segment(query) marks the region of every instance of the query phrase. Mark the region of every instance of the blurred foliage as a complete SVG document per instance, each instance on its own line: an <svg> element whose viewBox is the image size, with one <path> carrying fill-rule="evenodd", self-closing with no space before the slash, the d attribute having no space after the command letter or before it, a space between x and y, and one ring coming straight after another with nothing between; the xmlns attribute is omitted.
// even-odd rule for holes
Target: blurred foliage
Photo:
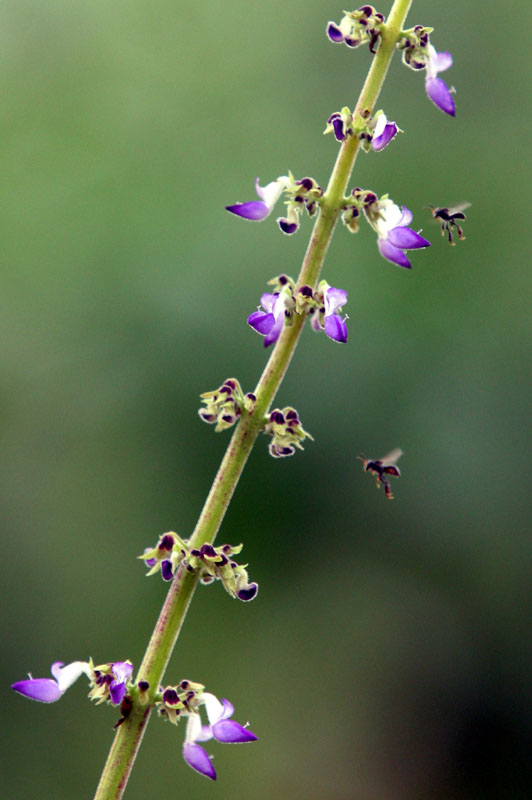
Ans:
<svg viewBox="0 0 532 800"><path fill-rule="evenodd" d="M237 800L275 797L382 800L531 797L530 493L526 468L530 437L530 174L526 132L530 126L529 49L530 3L511 3L511 30L480 1L435 3L418 0L408 20L435 26L434 45L454 52L454 67L444 77L457 86L457 119L443 116L424 96L423 76L404 69L396 57L381 98L382 108L406 131L380 155L360 156L353 181L407 205L434 245L413 255L414 269L406 273L381 259L367 225L355 238L338 229L324 269L328 283L349 290L350 341L345 348L307 330L277 400L295 406L316 440L294 458L275 462L260 439L233 501L219 540L246 544L243 555L262 591L250 606L232 602L219 586L199 588L168 674L169 683L187 676L235 702L237 720L250 721L261 742L243 749L212 745L219 777L216 790L185 766L180 756L183 731L152 721L127 792L129 800L158 796L200 798L210 789ZM140 660L165 590L160 580L145 581L137 555L168 528L189 535L229 437L200 423L198 395L235 374L247 391L254 386L267 354L245 322L269 279L283 270L296 276L310 229L309 221L294 238L283 237L272 221L249 225L224 213L224 204L252 198L255 175L265 183L288 170L326 182L337 149L333 138L320 136L329 113L354 102L369 63L369 53L331 45L323 34L328 19L340 19L342 9L319 0L268 3L70 0L5 0L1 14L3 224L1 418L5 685L31 672L44 677L54 659ZM110 743L115 712L88 707L78 685L58 705L43 707L6 694L6 798L91 797ZM355 458L361 450L375 458L397 445L405 450L394 503L388 503ZM470 200L465 241L450 249L425 206Z"/></svg>

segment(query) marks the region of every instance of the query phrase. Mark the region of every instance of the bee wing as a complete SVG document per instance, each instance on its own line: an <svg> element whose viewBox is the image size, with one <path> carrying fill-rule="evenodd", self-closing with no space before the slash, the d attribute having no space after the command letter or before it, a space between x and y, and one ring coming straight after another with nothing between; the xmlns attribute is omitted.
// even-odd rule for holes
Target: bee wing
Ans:
<svg viewBox="0 0 532 800"><path fill-rule="evenodd" d="M403 451L399 448L396 448L389 453L381 459L379 459L383 465L394 465L399 458L403 455Z"/></svg>
<svg viewBox="0 0 532 800"><path fill-rule="evenodd" d="M450 215L457 213L462 212L471 206L471 202L464 201L464 202L457 204L454 206L448 209Z"/></svg>

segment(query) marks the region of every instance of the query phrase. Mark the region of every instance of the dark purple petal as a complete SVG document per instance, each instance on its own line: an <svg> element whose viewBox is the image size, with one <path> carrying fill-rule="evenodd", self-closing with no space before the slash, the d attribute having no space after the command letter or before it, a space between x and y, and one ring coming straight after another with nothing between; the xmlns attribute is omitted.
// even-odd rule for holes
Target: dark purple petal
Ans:
<svg viewBox="0 0 532 800"><path fill-rule="evenodd" d="M126 687L124 682L113 681L110 685L110 696L112 704L116 706L120 704L126 692Z"/></svg>
<svg viewBox="0 0 532 800"><path fill-rule="evenodd" d="M275 316L271 313L265 313L261 311L255 311L247 319L249 325L262 335L268 334L271 330L275 323Z"/></svg>
<svg viewBox="0 0 532 800"><path fill-rule="evenodd" d="M327 336L333 340L344 343L347 342L348 334L346 322L341 319L339 315L334 314L325 317L324 322L324 330Z"/></svg>
<svg viewBox="0 0 532 800"><path fill-rule="evenodd" d="M250 601L256 597L259 588L257 583L253 582L247 586L242 588L237 591L237 597L242 601L246 602Z"/></svg>
<svg viewBox="0 0 532 800"><path fill-rule="evenodd" d="M166 559L161 562L161 572L163 580L168 582L172 580L173 578L172 562L168 559Z"/></svg>
<svg viewBox="0 0 532 800"><path fill-rule="evenodd" d="M378 247L380 252L383 257L391 262L396 264L399 266L407 268L411 268L411 264L409 260L402 250L394 246L386 239L378 238Z"/></svg>
<svg viewBox="0 0 532 800"><path fill-rule="evenodd" d="M290 222L288 219L280 217L277 221L282 232L288 235L294 234L297 230L300 225L296 222Z"/></svg>
<svg viewBox="0 0 532 800"><path fill-rule="evenodd" d="M346 137L344 121L341 117L337 116L332 120L332 124L334 132L335 137L337 141L343 141Z"/></svg>
<svg viewBox="0 0 532 800"><path fill-rule="evenodd" d="M11 687L13 690L31 699L45 703L51 703L59 700L62 694L56 681L48 678L41 678L37 679L28 679L14 683Z"/></svg>
<svg viewBox="0 0 532 800"><path fill-rule="evenodd" d="M327 27L326 32L329 39L334 43L340 43L344 40L344 36L340 28L333 22L329 20Z"/></svg>
<svg viewBox="0 0 532 800"><path fill-rule="evenodd" d="M392 246L403 249L418 249L430 246L430 242L410 228L402 226L398 226L388 232L388 241Z"/></svg>
<svg viewBox="0 0 532 800"><path fill-rule="evenodd" d="M444 81L440 78L436 77L427 78L425 82L426 93L433 103L444 112L454 117L455 115L455 105L450 91Z"/></svg>
<svg viewBox="0 0 532 800"><path fill-rule="evenodd" d="M250 202L240 203L225 207L229 212L246 219L254 221L261 221L267 217L271 210L263 201L248 201Z"/></svg>
<svg viewBox="0 0 532 800"><path fill-rule="evenodd" d="M183 747L183 756L188 765L198 772L213 780L216 780L216 773L207 752L199 745L191 743L185 743Z"/></svg>
<svg viewBox="0 0 532 800"><path fill-rule="evenodd" d="M373 138L371 145L373 150L377 152L385 148L390 141L394 138L398 131L398 127L395 122L387 123L381 135Z"/></svg>
<svg viewBox="0 0 532 800"><path fill-rule="evenodd" d="M255 741L259 738L256 735L235 721L230 719L223 719L211 726L212 733L215 739L224 743L241 743Z"/></svg>

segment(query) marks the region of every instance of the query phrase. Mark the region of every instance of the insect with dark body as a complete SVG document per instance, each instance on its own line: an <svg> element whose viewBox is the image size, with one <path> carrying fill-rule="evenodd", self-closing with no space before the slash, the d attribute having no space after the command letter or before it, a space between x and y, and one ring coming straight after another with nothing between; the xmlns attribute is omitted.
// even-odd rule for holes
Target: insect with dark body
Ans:
<svg viewBox="0 0 532 800"><path fill-rule="evenodd" d="M455 229L459 239L462 240L466 238L461 227L457 221L463 221L467 218L463 212L471 205L468 201L451 208L443 207L437 207L430 205L432 215L435 220L439 220L441 224L442 236L446 233L450 244L454 247L453 234L453 229Z"/></svg>
<svg viewBox="0 0 532 800"><path fill-rule="evenodd" d="M398 447L380 459L368 459L362 454L358 457L363 463L365 471L373 473L376 477L377 487L384 486L385 495L389 500L393 500L393 495L389 481L389 476L396 477L400 477L400 471L396 464L396 462L403 453Z"/></svg>

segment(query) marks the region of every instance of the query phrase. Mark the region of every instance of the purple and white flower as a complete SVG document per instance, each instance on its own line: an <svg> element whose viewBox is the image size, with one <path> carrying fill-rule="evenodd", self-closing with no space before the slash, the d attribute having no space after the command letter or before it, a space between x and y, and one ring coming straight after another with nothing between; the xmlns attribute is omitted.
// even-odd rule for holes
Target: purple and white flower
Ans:
<svg viewBox="0 0 532 800"><path fill-rule="evenodd" d="M294 305L291 292L282 290L278 293L264 293L261 297L261 305L264 310L259 309L251 314L248 318L248 324L261 335L265 336L264 345L266 347L277 341L283 328L286 312L290 312Z"/></svg>
<svg viewBox="0 0 532 800"><path fill-rule="evenodd" d="M200 773L213 780L217 778L216 772L211 762L211 758L203 747L197 743L215 739L220 742L227 743L242 743L256 741L258 737L244 726L232 719L234 707L228 700L224 699L220 702L212 693L204 692L201 699L207 713L209 724L203 726L199 712L189 712L185 741L183 747L183 756L188 765Z"/></svg>
<svg viewBox="0 0 532 800"><path fill-rule="evenodd" d="M402 267L410 269L412 265L404 251L407 250L424 248L430 246L430 242L408 226L412 219L412 212L404 206L398 207L389 197L385 196L364 209L368 220L378 236L378 247L381 254L385 259Z"/></svg>
<svg viewBox="0 0 532 800"><path fill-rule="evenodd" d="M447 70L453 63L452 55L448 52L444 52L438 53L434 47L429 43L427 47L425 89L428 97L439 109L451 116L455 117L455 106L452 94L453 89L449 89L443 80L438 77L438 73Z"/></svg>
<svg viewBox="0 0 532 800"><path fill-rule="evenodd" d="M63 662L53 662L51 670L54 679L46 678L30 678L14 683L11 688L28 698L41 702L48 703L55 702L60 699L66 690L84 673L89 679L92 687L88 695L99 703L108 700L117 707L122 701L126 692L126 685L133 672L133 666L130 661L122 662L115 662L96 667L90 662L77 661L64 666Z"/></svg>
<svg viewBox="0 0 532 800"><path fill-rule="evenodd" d="M399 129L395 121L388 121L384 112L380 112L375 115L374 121L375 125L373 132L373 137L371 143L372 149L376 152L383 150L395 136L398 133Z"/></svg>
<svg viewBox="0 0 532 800"><path fill-rule="evenodd" d="M88 662L77 661L65 666L63 661L53 662L50 671L54 678L40 678L34 679L30 674L28 679L14 683L11 688L20 694L34 700L45 703L53 703L60 699L66 690L83 674L91 678L90 666Z"/></svg>
<svg viewBox="0 0 532 800"><path fill-rule="evenodd" d="M226 207L226 210L236 215L252 221L261 221L268 217L289 182L288 176L280 176L279 178L263 187L260 186L258 177L255 182L255 188L260 200L234 204Z"/></svg>
<svg viewBox="0 0 532 800"><path fill-rule="evenodd" d="M314 330L318 331L323 330L329 338L335 341L345 343L348 337L347 326L345 320L340 314L342 306L347 302L347 291L329 286L324 280L320 285L316 294L318 299L322 298L323 306L315 311L311 318L311 324Z"/></svg>
<svg viewBox="0 0 532 800"><path fill-rule="evenodd" d="M107 679L109 686L109 694L112 705L117 706L121 703L126 692L126 687L127 683L131 677L133 670L133 666L131 662L128 661L124 662L114 662L110 665L110 672L111 680Z"/></svg>

